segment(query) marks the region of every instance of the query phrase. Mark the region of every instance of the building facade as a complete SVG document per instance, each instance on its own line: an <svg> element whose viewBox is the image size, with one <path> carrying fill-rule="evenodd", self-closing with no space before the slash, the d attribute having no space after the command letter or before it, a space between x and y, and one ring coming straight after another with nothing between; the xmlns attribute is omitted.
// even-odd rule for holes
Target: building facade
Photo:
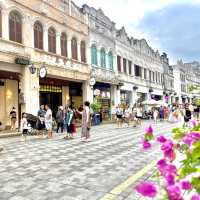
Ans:
<svg viewBox="0 0 200 200"><path fill-rule="evenodd" d="M101 9L97 10L94 8L87 5L83 5L83 10L88 14L89 22L89 43L90 55L91 77L95 79L96 82L93 87L93 91L92 95L91 100L96 100L100 102L102 106L102 111L103 119L106 119L110 117L111 111L110 113L112 107L120 103L119 96L119 82L117 70L116 65L115 36L115 23L111 21L108 17L104 15L103 11Z"/></svg>
<svg viewBox="0 0 200 200"><path fill-rule="evenodd" d="M162 100L163 98L163 73L164 73L162 60L160 55L158 51L155 52L147 43L145 39L138 40L128 36L123 26L121 29L116 31L116 42L117 64L118 73L120 76L120 80L123 80L123 86L120 87L120 95L121 103L125 103L132 106L136 103L140 103L145 100L149 99Z"/></svg>
<svg viewBox="0 0 200 200"><path fill-rule="evenodd" d="M90 70L87 62L88 60L88 28L87 15L71 1L53 0L34 0L30 1L20 0L2 0L0 3L0 64L0 99L2 99L0 106L0 120L5 126L9 126L9 112L13 106L17 108L18 120L22 112L36 114L40 104L50 104L54 114L58 106L72 103L77 107L82 105L83 100L88 98L87 95L88 82L90 75Z"/></svg>
<svg viewBox="0 0 200 200"><path fill-rule="evenodd" d="M174 72L174 81L176 96L176 102L180 103L181 104L188 103L192 103L195 98L200 98L199 92L194 90L193 92L191 89L191 87L200 87L200 64L197 62L185 63L184 64L182 60L178 60L176 65L173 66Z"/></svg>
<svg viewBox="0 0 200 200"><path fill-rule="evenodd" d="M161 57L163 64L164 72L163 89L164 90L163 93L165 102L169 104L175 103L175 97L174 97L176 94L174 88L174 76L173 67L169 65L169 60L166 53L163 53L161 56Z"/></svg>

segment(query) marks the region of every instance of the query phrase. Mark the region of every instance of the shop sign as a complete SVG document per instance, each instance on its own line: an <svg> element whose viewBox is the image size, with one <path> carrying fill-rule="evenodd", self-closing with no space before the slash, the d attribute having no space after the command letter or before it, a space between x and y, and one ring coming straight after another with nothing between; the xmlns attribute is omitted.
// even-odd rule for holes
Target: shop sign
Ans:
<svg viewBox="0 0 200 200"><path fill-rule="evenodd" d="M90 86L94 86L96 82L95 78L91 78L89 82Z"/></svg>
<svg viewBox="0 0 200 200"><path fill-rule="evenodd" d="M94 95L97 96L101 95L100 94L100 90L99 89L95 89L94 91Z"/></svg>
<svg viewBox="0 0 200 200"><path fill-rule="evenodd" d="M25 65L30 65L31 63L29 59L21 58L16 58L15 61L16 64Z"/></svg>
<svg viewBox="0 0 200 200"><path fill-rule="evenodd" d="M47 75L47 69L45 67L41 67L39 71L39 74L40 78L45 78Z"/></svg>

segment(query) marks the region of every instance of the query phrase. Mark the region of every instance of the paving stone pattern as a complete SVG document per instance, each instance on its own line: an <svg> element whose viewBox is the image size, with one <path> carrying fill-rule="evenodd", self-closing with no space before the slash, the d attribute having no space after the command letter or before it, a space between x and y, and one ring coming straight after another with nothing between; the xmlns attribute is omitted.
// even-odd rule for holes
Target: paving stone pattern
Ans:
<svg viewBox="0 0 200 200"><path fill-rule="evenodd" d="M0 144L4 144L5 151L0 154L0 200L98 200L115 187L121 183L155 159L158 158L160 153L157 146L153 147L151 151L144 152L141 147L141 137L143 134L146 123L140 128L127 128L117 129L115 125L105 125L92 128L92 142L84 143L80 141L80 132L76 139L68 141L64 140L62 135L58 135L51 140L43 139L29 138L26 143L17 139L13 139L1 140ZM171 129L172 125L165 122L156 124L156 132L159 133L167 132ZM130 188L118 197L118 199L127 199L134 191ZM130 197L134 200L137 197Z"/></svg>

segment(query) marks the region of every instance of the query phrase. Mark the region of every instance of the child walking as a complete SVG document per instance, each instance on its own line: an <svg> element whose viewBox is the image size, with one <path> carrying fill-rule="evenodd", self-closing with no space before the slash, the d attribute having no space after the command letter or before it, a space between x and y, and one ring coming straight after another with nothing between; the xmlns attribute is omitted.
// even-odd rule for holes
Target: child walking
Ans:
<svg viewBox="0 0 200 200"><path fill-rule="evenodd" d="M26 143L26 139L28 132L28 124L27 117L26 113L22 113L22 117L20 125L20 130L22 133L23 138L24 137Z"/></svg>

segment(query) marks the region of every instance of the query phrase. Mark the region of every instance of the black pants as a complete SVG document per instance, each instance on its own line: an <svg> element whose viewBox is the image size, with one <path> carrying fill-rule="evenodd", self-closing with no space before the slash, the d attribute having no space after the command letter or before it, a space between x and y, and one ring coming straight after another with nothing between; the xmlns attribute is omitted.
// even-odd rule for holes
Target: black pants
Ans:
<svg viewBox="0 0 200 200"><path fill-rule="evenodd" d="M64 126L63 122L57 122L57 132L56 130L57 134L60 128L61 128L61 133L63 133Z"/></svg>

